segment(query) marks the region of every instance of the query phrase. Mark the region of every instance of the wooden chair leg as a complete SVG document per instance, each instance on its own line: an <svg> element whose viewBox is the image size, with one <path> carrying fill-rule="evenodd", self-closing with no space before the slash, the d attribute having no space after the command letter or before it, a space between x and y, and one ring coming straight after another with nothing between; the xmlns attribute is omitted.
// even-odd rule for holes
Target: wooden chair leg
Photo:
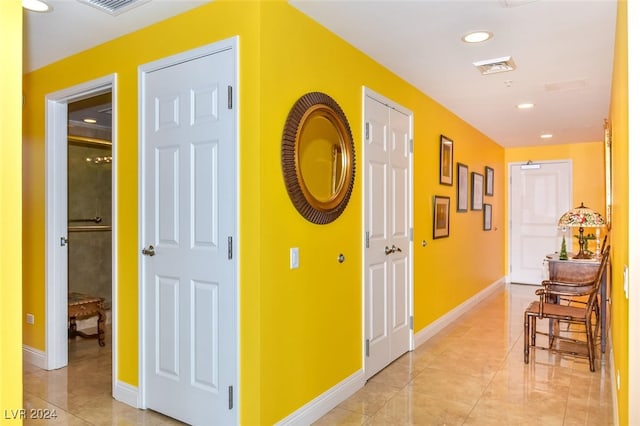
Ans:
<svg viewBox="0 0 640 426"><path fill-rule="evenodd" d="M588 355L590 371L595 373L595 351L594 344L593 331L591 327L591 321L587 320L586 325L587 343Z"/></svg>
<svg viewBox="0 0 640 426"><path fill-rule="evenodd" d="M529 363L529 353L530 349L529 344L530 334L529 336L530 330L529 316L527 312L525 312L524 317L524 363L527 364Z"/></svg>
<svg viewBox="0 0 640 426"><path fill-rule="evenodd" d="M537 328L536 321L536 315L533 315L529 318L531 318L531 346L535 346L536 344L536 332Z"/></svg>

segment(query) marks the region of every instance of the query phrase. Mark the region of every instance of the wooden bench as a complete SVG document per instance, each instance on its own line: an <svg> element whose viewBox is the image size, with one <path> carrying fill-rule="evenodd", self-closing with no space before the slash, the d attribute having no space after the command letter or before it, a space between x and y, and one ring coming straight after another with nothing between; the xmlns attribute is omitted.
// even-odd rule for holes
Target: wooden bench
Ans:
<svg viewBox="0 0 640 426"><path fill-rule="evenodd" d="M69 325L68 334L69 338L74 338L78 336L85 338L97 338L100 346L105 346L105 332L104 327L105 321L104 298L84 294L71 291L68 295L68 317ZM76 319L89 318L98 315L97 326L97 334L88 334L77 330Z"/></svg>

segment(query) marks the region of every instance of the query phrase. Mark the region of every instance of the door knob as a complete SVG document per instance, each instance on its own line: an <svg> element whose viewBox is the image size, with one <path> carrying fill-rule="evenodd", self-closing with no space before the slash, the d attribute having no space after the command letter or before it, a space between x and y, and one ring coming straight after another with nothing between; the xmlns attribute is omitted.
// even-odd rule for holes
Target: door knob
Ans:
<svg viewBox="0 0 640 426"><path fill-rule="evenodd" d="M394 245L391 246L393 247L389 248L388 246L385 246L385 254L388 255L392 253L398 252L402 252L402 250Z"/></svg>
<svg viewBox="0 0 640 426"><path fill-rule="evenodd" d="M148 256L154 256L155 254L155 249L153 245L149 245L148 248L143 248L142 250L142 254Z"/></svg>

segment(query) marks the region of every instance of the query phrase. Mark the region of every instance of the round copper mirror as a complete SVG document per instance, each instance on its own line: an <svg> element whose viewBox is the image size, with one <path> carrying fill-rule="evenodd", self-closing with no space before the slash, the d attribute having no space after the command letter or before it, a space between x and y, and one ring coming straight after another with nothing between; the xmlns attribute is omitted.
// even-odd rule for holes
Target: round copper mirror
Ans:
<svg viewBox="0 0 640 426"><path fill-rule="evenodd" d="M282 166L285 183L292 202L301 215L313 223L324 224L334 221L342 212L348 203L355 177L355 159L354 146L349 125L345 115L339 105L328 95L318 92L313 92L304 95L295 103L289 114L284 128L282 140Z"/></svg>

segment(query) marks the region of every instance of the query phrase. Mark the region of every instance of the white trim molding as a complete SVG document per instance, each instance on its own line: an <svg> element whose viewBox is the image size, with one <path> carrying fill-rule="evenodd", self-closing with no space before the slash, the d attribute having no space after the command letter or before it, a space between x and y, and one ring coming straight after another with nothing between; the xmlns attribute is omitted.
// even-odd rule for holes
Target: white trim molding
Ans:
<svg viewBox="0 0 640 426"><path fill-rule="evenodd" d="M504 276L467 300L419 331L414 336L414 340L416 347L417 347L424 343L441 331L447 326L461 316L470 310L489 296L498 291L504 289L506 284Z"/></svg>
<svg viewBox="0 0 640 426"><path fill-rule="evenodd" d="M364 372L362 368L338 384L303 406L285 418L277 422L276 425L306 425L311 424L319 419L330 411L340 403L347 399L364 386L366 382Z"/></svg>
<svg viewBox="0 0 640 426"><path fill-rule="evenodd" d="M36 366L42 369L47 369L47 357L45 352L36 349L26 345L23 345L23 360L26 362Z"/></svg>
<svg viewBox="0 0 640 426"><path fill-rule="evenodd" d="M121 381L115 381L113 387L113 398L130 406L136 408L141 408L138 387L131 385Z"/></svg>

